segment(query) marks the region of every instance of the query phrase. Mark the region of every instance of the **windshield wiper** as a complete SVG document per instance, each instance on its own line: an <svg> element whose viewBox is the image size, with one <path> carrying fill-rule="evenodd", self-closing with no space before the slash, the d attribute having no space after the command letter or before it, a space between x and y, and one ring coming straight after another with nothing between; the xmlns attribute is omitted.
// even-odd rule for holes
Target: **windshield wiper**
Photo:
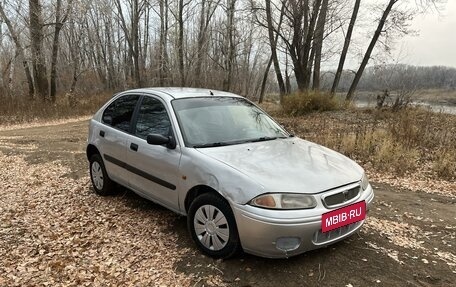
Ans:
<svg viewBox="0 0 456 287"><path fill-rule="evenodd" d="M279 138L286 138L284 137L259 137L259 138L248 140L248 142L259 142L268 141L275 140Z"/></svg>
<svg viewBox="0 0 456 287"><path fill-rule="evenodd" d="M199 148L216 147L232 145L234 145L249 142L257 142L270 141L275 140L281 138L279 139L288 138L284 136L274 137L270 137L264 136L266 137L261 137L252 139L239 141L227 142L220 142L201 144L194 145L191 147L195 148Z"/></svg>
<svg viewBox="0 0 456 287"><path fill-rule="evenodd" d="M233 143L223 142L216 142L214 143L209 143L203 144L193 145L193 148L198 148L215 147L231 145Z"/></svg>

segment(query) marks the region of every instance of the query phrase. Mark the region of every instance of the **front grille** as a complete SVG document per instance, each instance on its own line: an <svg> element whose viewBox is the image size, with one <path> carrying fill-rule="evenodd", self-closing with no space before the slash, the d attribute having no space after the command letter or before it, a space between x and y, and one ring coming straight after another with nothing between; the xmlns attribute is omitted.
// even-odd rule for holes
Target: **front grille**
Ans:
<svg viewBox="0 0 456 287"><path fill-rule="evenodd" d="M359 221L330 231L324 233L320 230L314 234L313 244L323 244L330 241L335 240L342 237L346 235L357 228L361 225L362 225L363 221Z"/></svg>
<svg viewBox="0 0 456 287"><path fill-rule="evenodd" d="M356 186L356 187L346 190L340 192L329 196L324 197L323 199L326 206L329 207L337 205L342 204L351 200L358 196L360 190L360 186Z"/></svg>

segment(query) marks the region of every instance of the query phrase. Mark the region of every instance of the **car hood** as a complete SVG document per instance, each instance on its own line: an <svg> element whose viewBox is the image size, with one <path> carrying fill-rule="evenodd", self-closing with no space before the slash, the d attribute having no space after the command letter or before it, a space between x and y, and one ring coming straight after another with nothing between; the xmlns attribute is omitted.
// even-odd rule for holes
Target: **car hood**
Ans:
<svg viewBox="0 0 456 287"><path fill-rule="evenodd" d="M360 166L350 159L334 151L319 145L297 138L290 138L268 141L210 148L202 148L198 151L231 167L242 173L262 186L263 192L288 192L312 194L324 191L358 181L362 178L363 170Z"/></svg>

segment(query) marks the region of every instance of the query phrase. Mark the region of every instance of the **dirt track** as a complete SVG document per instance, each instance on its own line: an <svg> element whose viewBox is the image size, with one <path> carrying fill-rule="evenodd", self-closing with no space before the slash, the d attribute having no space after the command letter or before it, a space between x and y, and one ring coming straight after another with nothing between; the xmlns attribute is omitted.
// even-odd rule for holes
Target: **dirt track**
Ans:
<svg viewBox="0 0 456 287"><path fill-rule="evenodd" d="M58 125L0 131L0 185L3 196L0 200L0 286L44 286L47 281L49 285L140 286L170 285L179 286L344 286L454 286L456 279L456 199L436 194L394 189L386 185L373 183L376 191L375 203L367 222L359 233L344 241L329 247L286 260L270 260L242 254L236 258L224 261L207 258L198 252L187 232L185 219L136 196L127 190L115 197L99 198L90 189L86 157L84 153L88 121L78 121Z"/></svg>

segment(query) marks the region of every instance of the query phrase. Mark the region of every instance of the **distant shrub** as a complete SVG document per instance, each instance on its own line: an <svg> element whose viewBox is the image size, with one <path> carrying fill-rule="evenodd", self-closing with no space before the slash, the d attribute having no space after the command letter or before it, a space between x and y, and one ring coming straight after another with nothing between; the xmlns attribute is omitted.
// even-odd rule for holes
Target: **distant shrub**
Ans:
<svg viewBox="0 0 456 287"><path fill-rule="evenodd" d="M282 106L282 111L286 114L294 116L298 116L318 111L319 112L324 111L337 110L340 106L336 99L331 97L329 94L311 91L303 93L296 93L289 96L285 96Z"/></svg>

